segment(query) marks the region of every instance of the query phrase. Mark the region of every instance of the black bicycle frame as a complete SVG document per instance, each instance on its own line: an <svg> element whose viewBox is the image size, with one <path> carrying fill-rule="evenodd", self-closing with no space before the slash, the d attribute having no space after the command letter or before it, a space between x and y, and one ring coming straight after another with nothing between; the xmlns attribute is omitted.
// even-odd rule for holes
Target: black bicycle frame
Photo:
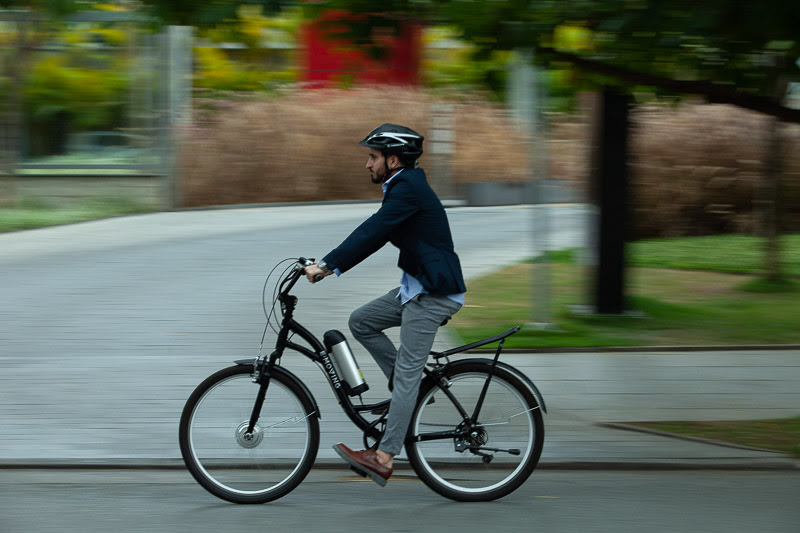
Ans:
<svg viewBox="0 0 800 533"><path fill-rule="evenodd" d="M321 367L342 408L350 420L370 438L379 441L383 433L376 427L386 416L385 412L375 420L370 421L364 418L360 413L388 407L389 399L370 404L354 405L342 385L341 380L324 346L312 333L293 318L298 297L288 294L305 271L298 267L291 275L284 279L279 288L278 298L283 316L274 351L266 358L256 359L254 365L254 379L260 386L251 416L248 432L253 431L259 417L269 384L272 370L278 362L287 348L303 354ZM412 440L419 441L462 438L467 433L469 425L474 424L477 420L496 366L505 338L520 328L515 328L501 335L440 353L432 353L436 359L465 351L475 346L491 343L496 340L500 341L490 372L473 413L469 415L449 390L449 385L444 380L443 374L447 366L436 362L433 369L424 368L426 378L433 379L459 412L464 422L464 429L435 432L414 436ZM290 340L295 334L307 342L310 348L296 343Z"/></svg>
<svg viewBox="0 0 800 533"><path fill-rule="evenodd" d="M321 367L342 408L350 420L369 437L379 441L382 434L376 426L386 415L373 421L366 420L360 413L366 411L370 411L388 406L390 399L370 404L354 405L350 398L345 392L342 382L331 359L324 346L312 333L292 317L297 303L297 298L289 293L297 281L303 274L303 269L298 269L282 282L278 298L283 314L283 318L274 350L268 358L256 362L255 379L261 386L254 407L248 431L252 432L259 415L268 386L272 369L278 362L287 348L303 354ZM295 334L307 342L310 348L296 343L290 340Z"/></svg>
<svg viewBox="0 0 800 533"><path fill-rule="evenodd" d="M411 440L415 442L448 439L460 439L470 432L470 426L477 422L490 384L495 372L501 351L506 337L518 331L519 326L501 335L456 348L442 353L433 353L436 359L465 351L471 348L491 343L500 340L496 353L490 365L490 370L487 378L484 383L473 413L469 414L464 410L460 403L449 390L449 385L443 375L447 365L441 365L432 371L425 369L426 374L436 380L440 389L450 400L458 411L464 424L462 429L451 430L414 435Z"/></svg>

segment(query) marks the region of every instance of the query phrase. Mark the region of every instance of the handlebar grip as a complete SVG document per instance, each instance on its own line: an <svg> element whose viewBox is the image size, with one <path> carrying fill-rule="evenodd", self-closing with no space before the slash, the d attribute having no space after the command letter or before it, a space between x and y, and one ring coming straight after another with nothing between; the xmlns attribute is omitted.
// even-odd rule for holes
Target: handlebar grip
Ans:
<svg viewBox="0 0 800 533"><path fill-rule="evenodd" d="M321 274L318 274L314 276L314 283L322 281L325 277L325 276Z"/></svg>

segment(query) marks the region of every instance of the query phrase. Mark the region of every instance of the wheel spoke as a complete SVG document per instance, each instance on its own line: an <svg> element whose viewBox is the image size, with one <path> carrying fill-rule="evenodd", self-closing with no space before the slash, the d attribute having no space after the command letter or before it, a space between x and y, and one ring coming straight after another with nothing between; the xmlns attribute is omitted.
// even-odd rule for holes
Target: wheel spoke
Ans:
<svg viewBox="0 0 800 533"><path fill-rule="evenodd" d="M181 422L181 449L188 467L197 480L209 491L222 498L241 503L268 501L286 493L299 483L313 464L318 444L319 428L314 412L308 412L291 386L273 375L259 418L251 433L247 431L250 424L250 416L259 388L250 378L249 371L234 368L201 391L202 384L190 400Z"/></svg>
<svg viewBox="0 0 800 533"><path fill-rule="evenodd" d="M485 399L481 409L481 418L476 421L464 421L461 412L472 412L485 388L488 375L488 365L476 364L449 372L446 377L450 385L448 391L461 406L456 406L441 389L435 386L422 392L412 424L413 436L407 445L410 460L423 481L436 491L450 498L462 500L481 500L499 497L513 490L530 475L540 456L543 439L540 409L532 397L513 375L500 370L494 375L485 391ZM433 439L429 437L445 433L447 429L460 436L449 439ZM438 429L433 433L429 432L433 427Z"/></svg>
<svg viewBox="0 0 800 533"><path fill-rule="evenodd" d="M496 422L488 421L485 419L481 422L480 426L506 425L512 422L512 419L515 417L524 415L529 412L540 408L537 406L532 408L521 411L514 414L509 415L508 413L504 413L492 420L503 420L500 422Z"/></svg>

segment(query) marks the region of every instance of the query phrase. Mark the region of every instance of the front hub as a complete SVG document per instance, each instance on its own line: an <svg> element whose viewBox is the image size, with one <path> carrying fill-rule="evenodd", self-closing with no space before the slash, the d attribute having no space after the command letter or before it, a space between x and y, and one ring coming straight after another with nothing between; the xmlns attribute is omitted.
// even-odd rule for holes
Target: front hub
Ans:
<svg viewBox="0 0 800 533"><path fill-rule="evenodd" d="M247 433L249 422L244 422L239 425L236 431L236 440L239 445L244 448L254 448L260 445L263 440L264 436L263 430L257 424L254 428L252 433Z"/></svg>

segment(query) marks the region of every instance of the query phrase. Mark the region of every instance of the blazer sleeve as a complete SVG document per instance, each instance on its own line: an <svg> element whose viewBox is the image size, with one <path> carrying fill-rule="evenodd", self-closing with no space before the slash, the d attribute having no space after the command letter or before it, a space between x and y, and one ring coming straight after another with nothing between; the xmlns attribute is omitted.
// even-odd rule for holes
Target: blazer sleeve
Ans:
<svg viewBox="0 0 800 533"><path fill-rule="evenodd" d="M323 259L332 268L337 268L343 273L355 266L377 251L389 241L394 230L395 230L418 211L419 207L410 185L404 180L397 183L388 193L383 204L379 210L360 225L336 248L326 255Z"/></svg>

